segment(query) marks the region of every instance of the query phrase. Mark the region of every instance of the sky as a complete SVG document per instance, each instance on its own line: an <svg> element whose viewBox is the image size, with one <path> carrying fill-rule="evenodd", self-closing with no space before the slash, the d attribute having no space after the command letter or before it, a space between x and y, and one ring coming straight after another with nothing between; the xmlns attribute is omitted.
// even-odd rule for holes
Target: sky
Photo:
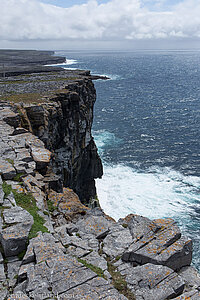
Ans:
<svg viewBox="0 0 200 300"><path fill-rule="evenodd" d="M27 48L63 50L80 49L106 49L110 50L115 49L200 49L200 0L0 0L0 48Z"/></svg>

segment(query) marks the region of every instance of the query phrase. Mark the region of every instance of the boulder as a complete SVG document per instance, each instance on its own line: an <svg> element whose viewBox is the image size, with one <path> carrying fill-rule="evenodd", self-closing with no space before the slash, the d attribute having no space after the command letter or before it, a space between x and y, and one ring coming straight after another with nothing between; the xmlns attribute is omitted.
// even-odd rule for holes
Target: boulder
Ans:
<svg viewBox="0 0 200 300"><path fill-rule="evenodd" d="M116 224L110 227L110 231L103 241L104 246L103 247L103 252L109 256L113 258L117 256L122 255L130 245L132 242L132 237L130 233L129 229L125 228L122 226L118 224Z"/></svg>
<svg viewBox="0 0 200 300"><path fill-rule="evenodd" d="M109 230L109 229L115 222L104 216L96 216L87 214L84 218L77 221L76 224L76 225L78 229L86 234L91 234L95 236L97 238L102 235L105 237L108 234Z"/></svg>
<svg viewBox="0 0 200 300"><path fill-rule="evenodd" d="M48 150L44 148L40 147L36 147L32 146L31 149L31 154L33 159L36 163L36 169L39 170L45 169L49 163L51 158L51 152Z"/></svg>
<svg viewBox="0 0 200 300"><path fill-rule="evenodd" d="M14 178L16 174L16 170L15 169L12 165L12 164L5 160L0 160L0 174L4 180L10 179Z"/></svg>
<svg viewBox="0 0 200 300"><path fill-rule="evenodd" d="M136 224L136 229L132 228L131 232L134 239L128 250L123 253L122 259L125 261L135 262L141 264L149 263L165 265L175 270L178 270L184 266L190 265L192 258L192 241L185 237L181 237L180 229L178 227L172 219L160 219L152 221L151 223L145 221L144 224L146 223L145 234L140 233L137 227L142 228L144 227Z"/></svg>
<svg viewBox="0 0 200 300"><path fill-rule="evenodd" d="M135 294L137 300L161 300L174 298L182 293L184 289L184 282L182 278L171 269L165 266L149 264L141 266L129 268L126 268L120 273L125 276L125 280L127 281L127 285L133 294Z"/></svg>
<svg viewBox="0 0 200 300"><path fill-rule="evenodd" d="M2 230L0 234L0 238L2 246L4 250L4 253L6 257L13 256L17 255L26 249L26 245L28 238L29 233L32 226L33 222L29 223L20 223L6 228Z"/></svg>

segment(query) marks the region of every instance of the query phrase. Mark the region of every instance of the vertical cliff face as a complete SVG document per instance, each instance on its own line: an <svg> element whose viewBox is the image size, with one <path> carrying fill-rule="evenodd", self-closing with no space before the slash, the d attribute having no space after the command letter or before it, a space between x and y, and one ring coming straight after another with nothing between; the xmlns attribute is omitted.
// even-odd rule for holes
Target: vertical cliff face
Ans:
<svg viewBox="0 0 200 300"><path fill-rule="evenodd" d="M82 201L89 201L90 198L95 197L96 193L95 183L94 179L101 177L103 173L102 164L94 141L91 134L91 130L93 118L93 108L96 98L96 94L94 86L91 80L86 78L82 78L67 84L64 89L59 91L48 101L39 105L31 105L25 106L25 111L30 124L32 132L40 138L45 144L45 145L53 154L51 166L53 172L60 176L63 186L72 188L79 196Z"/></svg>

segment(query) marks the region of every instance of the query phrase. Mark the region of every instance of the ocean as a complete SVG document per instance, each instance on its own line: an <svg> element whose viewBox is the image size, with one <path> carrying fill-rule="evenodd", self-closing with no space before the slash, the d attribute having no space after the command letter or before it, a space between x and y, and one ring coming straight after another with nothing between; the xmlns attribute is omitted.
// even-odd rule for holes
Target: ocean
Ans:
<svg viewBox="0 0 200 300"><path fill-rule="evenodd" d="M97 93L97 100L95 104L93 127L93 134L103 162L104 170L103 178L96 180L97 192L101 206L105 212L117 220L131 213L139 214L153 219L157 218L170 217L174 218L180 226L183 233L193 239L193 263L200 272L200 142L200 52L196 51L138 51L134 52L94 51L57 51L56 55L65 55L67 59L66 68L90 69L92 74L105 75L111 79L105 81L101 80L94 81Z"/></svg>

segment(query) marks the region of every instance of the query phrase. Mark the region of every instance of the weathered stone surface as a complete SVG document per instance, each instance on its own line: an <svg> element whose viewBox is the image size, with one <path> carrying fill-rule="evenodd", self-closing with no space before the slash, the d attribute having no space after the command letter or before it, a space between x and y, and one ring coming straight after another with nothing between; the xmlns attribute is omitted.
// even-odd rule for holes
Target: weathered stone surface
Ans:
<svg viewBox="0 0 200 300"><path fill-rule="evenodd" d="M21 162L31 162L33 159L30 154L30 152L26 149L23 150L25 151L17 153L17 157L16 159Z"/></svg>
<svg viewBox="0 0 200 300"><path fill-rule="evenodd" d="M4 180L9 179L11 179L15 177L16 173L16 171L12 165L8 161L4 160L0 160L0 173L1 175Z"/></svg>
<svg viewBox="0 0 200 300"><path fill-rule="evenodd" d="M3 299L7 299L8 291L6 287L0 283L0 299L5 300Z"/></svg>
<svg viewBox="0 0 200 300"><path fill-rule="evenodd" d="M173 299L176 300L199 300L200 298L200 292L197 290L191 290L191 291L184 293L180 296Z"/></svg>
<svg viewBox="0 0 200 300"><path fill-rule="evenodd" d="M107 254L107 255L111 257L115 257L119 255L122 255L130 245L132 242L132 237L129 230L120 225L116 224L110 228L110 232L109 233L106 237L103 242L104 244L103 248L103 252Z"/></svg>
<svg viewBox="0 0 200 300"><path fill-rule="evenodd" d="M88 209L88 208L83 205L80 201L77 195L72 190L68 188L64 188L62 193L58 193L52 190L50 192L48 196L49 200L53 202L53 204L57 209L60 212L64 215L66 220L70 221L73 219L82 215L85 215ZM57 225L61 225L63 224L59 224Z"/></svg>
<svg viewBox="0 0 200 300"><path fill-rule="evenodd" d="M4 198L4 194L1 184L0 187L0 205L4 204L3 203Z"/></svg>
<svg viewBox="0 0 200 300"><path fill-rule="evenodd" d="M15 113L10 110L8 111L7 112L4 118L3 119L5 122L11 126L15 127L15 128L19 127L21 119L19 114Z"/></svg>
<svg viewBox="0 0 200 300"><path fill-rule="evenodd" d="M3 257L0 251L0 264L3 263Z"/></svg>
<svg viewBox="0 0 200 300"><path fill-rule="evenodd" d="M3 214L4 219L5 223L10 225L16 223L21 223L30 224L30 228L33 224L33 217L30 215L31 214L22 208L18 206L15 206L15 207L8 209L4 209Z"/></svg>
<svg viewBox="0 0 200 300"><path fill-rule="evenodd" d="M112 300L126 300L127 298L121 294L115 289L107 281L102 278L95 278L70 290L66 293L61 294L61 299L78 299L76 300L81 299L85 300L88 299L97 300L101 299Z"/></svg>
<svg viewBox="0 0 200 300"><path fill-rule="evenodd" d="M7 265L7 270L8 276L7 274L9 281L9 286L11 287L15 285L16 284L19 270L20 269L21 261L17 261L13 262L9 262Z"/></svg>
<svg viewBox="0 0 200 300"><path fill-rule="evenodd" d="M133 268L128 268L121 272L125 277L128 284L128 288L136 295L136 300L161 300L174 298L182 293L184 288L184 282L182 278L171 269L167 267L163 266L156 265L150 264L145 264L147 265L140 266Z"/></svg>
<svg viewBox="0 0 200 300"><path fill-rule="evenodd" d="M61 188L70 186L79 195L81 200L86 200L92 208L98 201L89 200L96 195L94 178L102 176L102 165L91 132L93 113L93 106L95 99L95 90L91 80L80 78L75 82L64 82L66 89L55 94L50 101L48 97L43 98L39 104L12 104L0 103L0 160L16 174L22 173L19 184L13 181L8 181L14 174L8 172L2 177L14 189L32 193L39 209L39 214L49 224L48 228L53 234L39 234L37 238L30 240L25 256L21 262L13 256L25 249L28 235L30 228L26 228L27 222L32 223L28 214L17 207L12 194L3 200L1 172L0 176L0 202L4 207L0 219L0 238L7 258L4 262L1 255L0 259L3 281L0 285L0 299L4 299L8 291L14 293L9 297L36 300L49 299L108 299L112 300L127 299L114 289L111 276L107 270L107 259L114 264L118 271L127 279L129 287L138 300L164 300L168 298L173 298L183 291L183 277L186 282L183 297L195 299L199 294L199 278L192 268L181 268L180 277L171 269L161 265L164 264L176 270L183 266L191 263L191 241L181 236L180 232L172 219L152 221L146 218L135 215L130 215L116 223L99 209L88 209L80 201L77 195L70 188ZM98 277L91 265L101 268L107 276L108 281ZM20 110L19 121L14 118ZM32 78L26 87L30 89ZM52 203L46 200L52 201L55 209L52 213ZM122 256L127 263L116 256ZM26 129L18 128L22 124ZM90 76L86 71L83 76ZM37 74L35 83L39 81ZM152 261L153 265L145 264ZM138 266L139 262L145 265ZM49 191L51 188L57 192ZM62 71L62 76L67 75ZM83 263L76 258L81 258ZM3 286L7 285L4 292ZM25 293L20 295L16 292ZM5 120L13 126L8 125ZM14 84L15 89L19 88Z"/></svg>
<svg viewBox="0 0 200 300"><path fill-rule="evenodd" d="M44 148L34 147L32 145L31 150L31 152L33 159L36 163L36 169L39 170L45 167L49 164L51 157L51 152L48 150Z"/></svg>
<svg viewBox="0 0 200 300"><path fill-rule="evenodd" d="M32 224L29 223L25 224L20 223L6 228L2 230L0 234L0 238L2 246L4 250L5 256L13 256L17 255L21 252L26 249L26 244L28 237Z"/></svg>
<svg viewBox="0 0 200 300"><path fill-rule="evenodd" d="M5 207L9 206L7 207L13 208L11 207L16 206L16 202L13 194L12 191L4 200L3 206L4 204Z"/></svg>
<svg viewBox="0 0 200 300"><path fill-rule="evenodd" d="M27 263L29 264L21 265L18 273L18 281L21 282L27 279L27 277L30 272L30 271L34 269L35 263Z"/></svg>
<svg viewBox="0 0 200 300"><path fill-rule="evenodd" d="M6 279L6 277L3 263L0 263L0 283L5 281Z"/></svg>
<svg viewBox="0 0 200 300"><path fill-rule="evenodd" d="M33 239L30 241L25 254L22 261L22 264L29 264L33 262L36 262L35 254L33 248L33 244L35 240L36 239Z"/></svg>
<svg viewBox="0 0 200 300"><path fill-rule="evenodd" d="M127 251L123 254L122 259L125 261L129 261L136 262L140 264L150 263L159 264L165 265L175 270L179 269L184 266L190 265L192 257L192 242L189 238L181 237L180 230L175 224L172 219L159 219L154 221L151 223L147 223L146 234L141 236L140 232L138 238L135 234L135 239Z"/></svg>
<svg viewBox="0 0 200 300"><path fill-rule="evenodd" d="M134 214L130 214L123 219L119 219L118 223L121 224L126 224L128 227L132 236L134 241L136 241L140 239L144 236L149 235L150 231L152 234L154 233L159 229L151 220L145 217L138 215Z"/></svg>
<svg viewBox="0 0 200 300"><path fill-rule="evenodd" d="M193 288L193 289L197 288L196 289L200 290L200 275L197 271L193 266L189 266L187 267L183 267L178 273L183 279L184 280L186 284L186 288L189 289Z"/></svg>
<svg viewBox="0 0 200 300"><path fill-rule="evenodd" d="M103 216L99 216L87 215L82 219L81 219L76 222L76 226L78 227L80 231L84 232L86 234L91 234L98 238L100 234L101 235L105 233L107 235L109 231L109 227L111 227L115 222Z"/></svg>
<svg viewBox="0 0 200 300"><path fill-rule="evenodd" d="M83 258L86 262L91 264L97 267L98 267L104 271L107 270L107 261L101 256L96 252L92 252Z"/></svg>

